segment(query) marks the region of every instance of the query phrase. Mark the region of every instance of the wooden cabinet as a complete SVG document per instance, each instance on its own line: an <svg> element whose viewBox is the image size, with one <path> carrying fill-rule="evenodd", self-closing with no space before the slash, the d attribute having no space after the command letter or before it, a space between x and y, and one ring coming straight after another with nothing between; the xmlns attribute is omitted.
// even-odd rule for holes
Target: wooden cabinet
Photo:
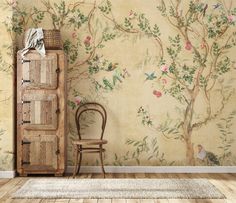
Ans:
<svg viewBox="0 0 236 203"><path fill-rule="evenodd" d="M58 176L63 175L65 168L65 162L66 152L65 150L66 142L66 82L65 78L66 74L66 60L64 52L61 50L47 50L47 53L45 57L41 57L37 52L32 50L22 59L20 50L17 55L17 123L17 171L21 176L25 176L28 174L54 174Z"/></svg>

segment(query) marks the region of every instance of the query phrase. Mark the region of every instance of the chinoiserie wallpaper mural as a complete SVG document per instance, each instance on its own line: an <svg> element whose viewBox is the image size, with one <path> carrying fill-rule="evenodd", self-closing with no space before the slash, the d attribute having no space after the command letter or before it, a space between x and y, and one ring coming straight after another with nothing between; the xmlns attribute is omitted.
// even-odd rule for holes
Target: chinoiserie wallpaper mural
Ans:
<svg viewBox="0 0 236 203"><path fill-rule="evenodd" d="M13 170L13 151L14 153L13 142L14 138L13 137L13 49L13 45L14 33L12 36L8 31L6 25L11 25L11 17L13 12L12 7L6 4L3 4L1 0L0 7L0 171L8 171Z"/></svg>
<svg viewBox="0 0 236 203"><path fill-rule="evenodd" d="M129 165L168 166L175 165L179 166L190 165L236 165L236 142L235 138L236 122L236 96L235 92L236 82L236 2L232 0L149 0L145 1L135 0L69 0L65 1L49 0L21 0L17 2L13 0L6 0L4 5L15 10L12 21L5 19L2 25L10 36L17 36L14 44L18 49L22 48L23 33L30 27L42 27L46 29L60 29L62 36L64 49L68 57L69 64L67 85L68 89L68 165L73 165L73 152L71 141L76 139L76 127L74 121L75 110L79 104L88 101L96 101L102 103L108 111L108 120L105 136L109 143L106 148L105 165ZM82 164L86 165L99 164L97 159L88 155ZM92 117L87 117L86 123L92 123ZM5 132L2 128L1 141L2 142ZM0 92L2 98L4 93Z"/></svg>

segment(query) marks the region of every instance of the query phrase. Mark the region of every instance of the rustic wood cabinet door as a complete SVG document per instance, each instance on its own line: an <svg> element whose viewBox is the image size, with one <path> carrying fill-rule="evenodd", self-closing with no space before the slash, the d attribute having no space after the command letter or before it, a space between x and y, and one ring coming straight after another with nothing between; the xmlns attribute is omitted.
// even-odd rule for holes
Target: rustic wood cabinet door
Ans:
<svg viewBox="0 0 236 203"><path fill-rule="evenodd" d="M23 98L22 103L22 111L23 115L22 124L27 129L38 129L40 130L45 129L56 130L57 128L57 124L58 120L57 116L59 109L58 111L57 99L57 95L55 94L41 94L37 93L33 94L32 93L30 94L25 94L21 97Z"/></svg>
<svg viewBox="0 0 236 203"><path fill-rule="evenodd" d="M55 135L41 135L40 133L37 135L25 135L22 141L22 167L27 170L53 170L57 169L57 161L58 147L57 136Z"/></svg>
<svg viewBox="0 0 236 203"><path fill-rule="evenodd" d="M58 73L57 54L53 53L48 53L45 57L41 57L38 53L30 53L25 56L25 58L21 60L22 64L22 85L27 89L37 89L41 88L50 89L56 89L58 84Z"/></svg>
<svg viewBox="0 0 236 203"><path fill-rule="evenodd" d="M62 176L65 170L66 156L65 146L66 126L66 65L67 63L65 53L61 50L46 50L46 57L42 57L34 50L30 50L23 59L19 50L17 58L17 119L16 123L17 133L17 171L20 176L26 176L29 174L53 174L56 176Z"/></svg>

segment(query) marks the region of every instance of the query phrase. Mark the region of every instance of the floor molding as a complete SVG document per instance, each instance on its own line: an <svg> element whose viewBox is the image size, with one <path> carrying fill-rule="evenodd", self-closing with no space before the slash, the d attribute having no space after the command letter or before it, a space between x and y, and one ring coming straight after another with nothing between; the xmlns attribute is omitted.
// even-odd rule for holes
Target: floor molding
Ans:
<svg viewBox="0 0 236 203"><path fill-rule="evenodd" d="M105 166L105 171L108 173L236 173L236 166ZM81 168L80 172L83 173L100 173L101 171L101 167L99 166L81 166ZM73 166L68 166L66 172L68 173L72 173L74 168Z"/></svg>
<svg viewBox="0 0 236 203"><path fill-rule="evenodd" d="M0 178L14 178L16 174L15 175L15 171L0 171Z"/></svg>

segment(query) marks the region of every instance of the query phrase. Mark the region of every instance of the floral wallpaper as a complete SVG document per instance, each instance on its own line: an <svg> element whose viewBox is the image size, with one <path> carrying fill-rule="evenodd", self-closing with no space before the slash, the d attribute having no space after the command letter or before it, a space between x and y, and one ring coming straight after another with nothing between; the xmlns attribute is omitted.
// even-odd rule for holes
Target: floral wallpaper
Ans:
<svg viewBox="0 0 236 203"><path fill-rule="evenodd" d="M12 44L13 37L6 31L5 24L11 23L11 17L13 12L11 7L7 5L0 3L0 171L5 170L13 170L13 136L13 78L13 42Z"/></svg>
<svg viewBox="0 0 236 203"><path fill-rule="evenodd" d="M64 1L48 0L34 0L32 4L25 0L16 1L12 0L6 0L6 6L14 9L13 22L3 23L10 37L16 35L15 44L19 50L22 46L23 33L30 27L42 27L46 29L60 29L62 37L64 50L67 54L69 63L67 84L68 88L68 165L73 165L73 154L72 141L77 138L74 114L79 104L88 101L96 101L104 105L108 113L108 121L104 138L108 140L106 148L105 165L146 165L150 166L191 165L236 165L236 143L235 139L236 119L235 95L236 75L236 60L235 56L236 46L236 3L232 0L166 0L150 0L146 1L130 0L125 1L119 0L85 0L81 1L71 0ZM99 164L98 157L87 154L83 161L83 165L94 165ZM84 117L85 129L88 124L93 124L93 116ZM96 126L91 129L91 132L96 132Z"/></svg>

